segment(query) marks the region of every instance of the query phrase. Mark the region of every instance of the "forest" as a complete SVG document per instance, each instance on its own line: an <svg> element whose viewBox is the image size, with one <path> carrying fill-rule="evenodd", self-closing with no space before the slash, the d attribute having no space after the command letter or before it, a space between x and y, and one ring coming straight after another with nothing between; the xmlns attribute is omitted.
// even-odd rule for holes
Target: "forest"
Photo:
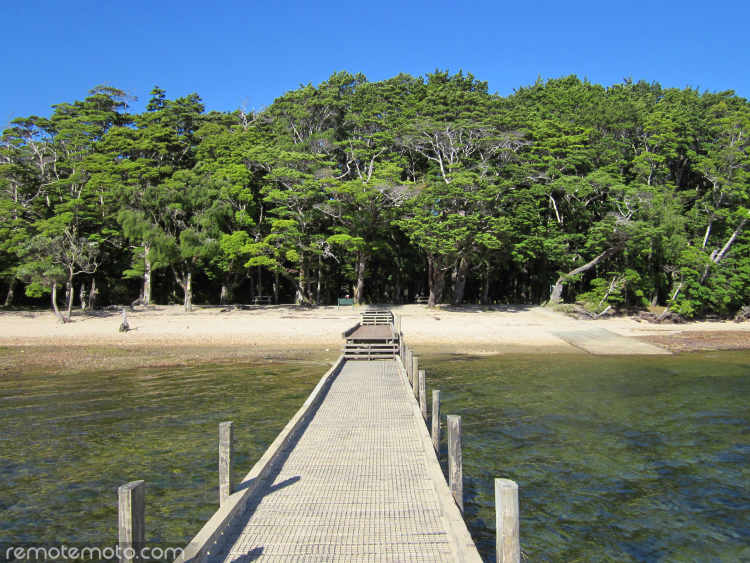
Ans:
<svg viewBox="0 0 750 563"><path fill-rule="evenodd" d="M50 117L31 116L10 120L0 139L0 287L7 306L52 306L62 323L69 321L73 308L120 304L205 304L249 303L254 296L269 296L274 303L329 304L348 294L360 303L412 303L418 295L428 299L428 305L581 303L596 313L610 307L666 306L683 316L728 315L750 304L750 136L750 105L732 91L710 93L627 79L610 87L571 77L541 80L501 97L472 75L438 70L421 78L404 74L372 83L363 75L338 72L319 85L300 85L258 112L243 105L233 112L207 111L198 93L173 98L155 86L143 113L131 113L132 95L111 86L96 86L82 100L54 105Z"/></svg>

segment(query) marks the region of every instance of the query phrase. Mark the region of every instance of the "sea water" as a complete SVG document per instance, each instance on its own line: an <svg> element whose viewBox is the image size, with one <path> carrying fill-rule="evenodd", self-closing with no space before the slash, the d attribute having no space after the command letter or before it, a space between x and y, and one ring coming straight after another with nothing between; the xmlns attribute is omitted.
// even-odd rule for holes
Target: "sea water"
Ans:
<svg viewBox="0 0 750 563"><path fill-rule="evenodd" d="M677 562L750 561L750 352L703 352L666 357L614 357L535 355L480 357L445 355L421 356L421 366L427 370L428 391L441 389L443 415L461 415L463 423L465 519L485 561L494 561L494 477L511 478L519 484L522 549L529 561L579 562ZM262 365L206 366L2 378L0 386L0 543L115 544L117 531L117 487L142 478L147 486L147 541L184 546L218 508L217 444L219 422L235 422L235 475L244 476L306 399L328 366L322 364L295 362Z"/></svg>

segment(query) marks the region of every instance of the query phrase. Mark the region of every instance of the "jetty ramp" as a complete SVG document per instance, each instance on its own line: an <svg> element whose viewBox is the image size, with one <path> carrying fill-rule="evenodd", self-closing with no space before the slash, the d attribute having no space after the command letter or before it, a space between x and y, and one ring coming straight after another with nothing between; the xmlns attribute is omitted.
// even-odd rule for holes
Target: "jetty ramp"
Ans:
<svg viewBox="0 0 750 563"><path fill-rule="evenodd" d="M212 563L314 561L399 561L453 562L458 560L449 532L450 524L443 516L430 465L439 469L428 438L428 450L414 414L414 395L406 386L396 361L345 361L313 417L290 443L265 481L248 500L245 512L226 529L221 539L209 552L208 561ZM446 486L444 502L454 502Z"/></svg>

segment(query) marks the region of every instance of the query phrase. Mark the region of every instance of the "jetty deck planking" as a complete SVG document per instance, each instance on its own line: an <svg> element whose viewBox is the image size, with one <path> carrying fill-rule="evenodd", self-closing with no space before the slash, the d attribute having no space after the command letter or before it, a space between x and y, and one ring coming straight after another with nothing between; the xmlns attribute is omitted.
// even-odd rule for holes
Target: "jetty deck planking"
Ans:
<svg viewBox="0 0 750 563"><path fill-rule="evenodd" d="M235 519L225 531L220 542L209 551L208 562L229 563L249 557L253 561L274 563L293 560L314 561L418 561L453 562L459 560L430 473L423 441L415 421L409 390L405 389L396 361L378 362L347 362L334 380L313 417L291 441L264 483L248 498L245 513Z"/></svg>

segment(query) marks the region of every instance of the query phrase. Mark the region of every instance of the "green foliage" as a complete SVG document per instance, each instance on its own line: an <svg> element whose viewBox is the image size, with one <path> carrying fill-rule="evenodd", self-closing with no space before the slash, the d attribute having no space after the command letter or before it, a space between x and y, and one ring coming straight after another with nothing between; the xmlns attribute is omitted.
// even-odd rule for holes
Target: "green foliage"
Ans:
<svg viewBox="0 0 750 563"><path fill-rule="evenodd" d="M706 93L629 80L607 88L570 76L524 85L507 98L489 92L487 84L468 73L437 70L420 78L402 74L380 82L339 71L317 86L307 84L280 96L262 112L207 113L197 93L172 99L155 86L143 114L129 114L132 98L119 89L98 85L80 101L57 104L49 118L30 116L12 120L0 139L0 279L25 281L29 300L73 279L104 278L122 298L152 275L160 276L159 299L172 299L178 285L189 302L187 278L194 275L224 299L251 275L261 280L267 295L271 278L283 277L282 298L308 304L318 299L318 279L328 299L352 288L358 301L400 298L404 291L430 293L434 305L450 290L454 305L467 297L506 302L547 302L551 287L561 278L566 301L581 300L597 312L611 305L664 304L686 316L730 312L750 303L750 243L745 232L750 224L750 105L732 92ZM613 251L589 269L580 269L609 249Z"/></svg>
<svg viewBox="0 0 750 563"><path fill-rule="evenodd" d="M45 294L51 292L51 288L43 285L37 281L33 281L28 283L25 289L25 294L30 297L34 297L36 298L41 297Z"/></svg>

